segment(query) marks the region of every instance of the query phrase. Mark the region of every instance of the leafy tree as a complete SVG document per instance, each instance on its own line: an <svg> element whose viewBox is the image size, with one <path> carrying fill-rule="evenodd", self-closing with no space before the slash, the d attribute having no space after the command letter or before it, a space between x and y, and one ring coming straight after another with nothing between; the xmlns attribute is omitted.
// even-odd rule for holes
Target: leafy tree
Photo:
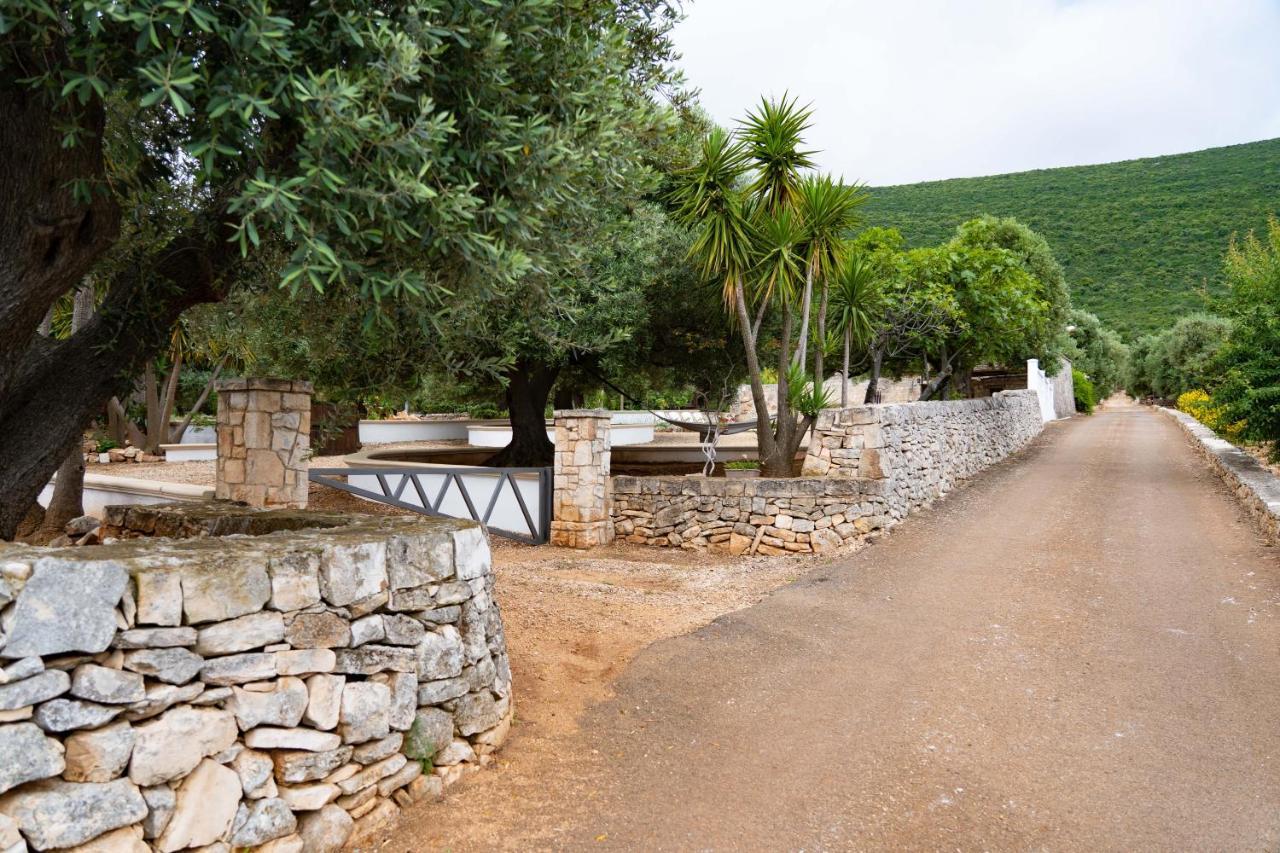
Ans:
<svg viewBox="0 0 1280 853"><path fill-rule="evenodd" d="M944 393L956 373L965 376L977 364L1011 364L1038 356L1048 365L1057 366L1070 299L1061 271L1043 239L1016 221L983 216L960 225L952 241L935 250L914 250L933 253L934 257L919 267L953 293L958 311L929 347L930 361L939 368L922 393L922 400Z"/></svg>
<svg viewBox="0 0 1280 853"><path fill-rule="evenodd" d="M1131 394L1138 396L1152 395L1171 399L1188 390L1213 388L1220 377L1219 355L1232 330L1230 319L1199 312L1183 318L1159 335L1144 337L1135 343L1131 357L1132 364L1128 386Z"/></svg>
<svg viewBox="0 0 1280 853"><path fill-rule="evenodd" d="M666 30L676 11L664 0L562 4L409 0L388 6L287 4L276 9L258 0L174 3L167 0L92 0L52 6L40 0L13 0L0 9L0 158L7 166L0 192L0 435L0 538L11 538L22 516L89 421L165 346L172 323L189 306L218 299L246 275L246 259L265 252L282 259L275 277L293 291L339 292L382 308L406 297L439 308L449 293L500 291L534 269L537 249L563 218L588 216L600 195L582 191L599 174L623 180L635 162L630 133L646 92L671 80ZM97 315L70 339L48 339L35 332L51 305L90 272L110 278Z"/></svg>
<svg viewBox="0 0 1280 853"><path fill-rule="evenodd" d="M1269 452L1273 460L1280 460L1280 221L1272 216L1264 236L1260 238L1251 232L1241 241L1232 243L1226 259L1225 274L1230 289L1224 305L1234 322L1220 361L1224 371L1222 382L1213 392L1214 401L1225 406L1227 420L1244 421L1242 437L1248 440L1271 442Z"/></svg>
<svg viewBox="0 0 1280 853"><path fill-rule="evenodd" d="M1124 384L1129 372L1130 349L1114 331L1104 325L1094 314L1078 309L1070 311L1068 333L1071 341L1067 354L1073 365L1089 378L1099 399L1105 399Z"/></svg>

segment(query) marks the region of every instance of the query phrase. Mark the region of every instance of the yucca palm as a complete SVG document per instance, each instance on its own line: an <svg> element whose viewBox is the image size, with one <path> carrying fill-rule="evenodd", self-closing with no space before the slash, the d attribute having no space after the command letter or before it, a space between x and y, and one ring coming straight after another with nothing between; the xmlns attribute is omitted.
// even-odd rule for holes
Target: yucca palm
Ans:
<svg viewBox="0 0 1280 853"><path fill-rule="evenodd" d="M800 106L797 99L784 96L778 102L762 98L759 108L750 112L740 124L738 135L744 147L745 154L755 169L755 176L747 191L760 201L767 212L772 213L792 205L803 172L814 168L813 152L801 150L803 133L811 126L812 108Z"/></svg>
<svg viewBox="0 0 1280 853"><path fill-rule="evenodd" d="M825 322L828 280L840 267L846 256L846 237L860 222L859 208L868 200L868 195L860 186L843 184L826 175L806 176L801 182L796 197L798 212L804 223L805 233L801 249L805 262L805 292L802 304L801 335L795 358L796 364L805 365L807 358L807 346L814 282L820 282L822 289L817 333L820 338L825 336ZM822 352L818 350L815 360L815 376L819 384L823 379Z"/></svg>
<svg viewBox="0 0 1280 853"><path fill-rule="evenodd" d="M873 336L882 312L883 284L875 267L861 256L851 254L840 268L831 288L832 329L843 339L843 363L841 395L841 408L847 407L851 349L855 346L859 349L864 349Z"/></svg>

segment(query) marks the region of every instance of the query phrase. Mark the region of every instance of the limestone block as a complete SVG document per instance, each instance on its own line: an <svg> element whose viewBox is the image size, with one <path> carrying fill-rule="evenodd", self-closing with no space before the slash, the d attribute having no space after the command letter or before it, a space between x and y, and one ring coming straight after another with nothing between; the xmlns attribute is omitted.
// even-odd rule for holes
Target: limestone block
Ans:
<svg viewBox="0 0 1280 853"><path fill-rule="evenodd" d="M332 671L336 665L336 657L332 649L302 649L276 652L276 667L278 675L309 675L315 673L327 673Z"/></svg>
<svg viewBox="0 0 1280 853"><path fill-rule="evenodd" d="M169 684L178 685L185 684L195 677L205 663L204 659L185 648L155 648L134 650L125 654L123 664L125 669Z"/></svg>
<svg viewBox="0 0 1280 853"><path fill-rule="evenodd" d="M200 629L196 646L196 653L206 656L223 655L252 650L282 641L284 637L284 624L282 615L272 610L253 613L205 627Z"/></svg>
<svg viewBox="0 0 1280 853"><path fill-rule="evenodd" d="M299 750L292 748L272 753L277 781L284 783L299 783L323 779L335 770L348 762L352 755L352 746L340 746L326 751L313 751Z"/></svg>
<svg viewBox="0 0 1280 853"><path fill-rule="evenodd" d="M183 604L186 621L191 624L222 621L258 612L267 604L271 593L270 581L264 565L252 558L223 560L209 570L186 572L182 578Z"/></svg>
<svg viewBox="0 0 1280 853"><path fill-rule="evenodd" d="M381 541L336 544L325 548L321 558L319 573L319 586L324 599L333 606L343 606L386 590L388 586L386 562L386 543Z"/></svg>
<svg viewBox="0 0 1280 853"><path fill-rule="evenodd" d="M57 740L48 737L34 724L24 722L0 726L0 793L32 781L48 778L62 773L64 768L64 747Z"/></svg>
<svg viewBox="0 0 1280 853"><path fill-rule="evenodd" d="M44 670L28 678L0 685L0 712L34 705L64 694L70 689L71 678L65 672L58 670Z"/></svg>
<svg viewBox="0 0 1280 853"><path fill-rule="evenodd" d="M5 628L7 639L0 651L0 658L18 659L33 656L47 656L71 652L99 653L107 649L117 629L115 608L124 593L128 579L125 569L118 563L107 560L78 561L60 557L46 557L35 561L31 574L6 615Z"/></svg>
<svg viewBox="0 0 1280 853"><path fill-rule="evenodd" d="M463 646L461 634L458 629L451 625L446 625L433 632L426 634L421 642L415 647L416 667L416 675L420 681L433 681L455 677L461 674L463 663Z"/></svg>
<svg viewBox="0 0 1280 853"><path fill-rule="evenodd" d="M38 851L70 847L87 842L112 830L138 823L146 816L147 807L138 788L125 778L106 783L79 783L48 779L27 784L0 797L0 811L16 822L29 844Z"/></svg>
<svg viewBox="0 0 1280 853"><path fill-rule="evenodd" d="M247 746L258 749L300 750L314 752L326 752L338 749L341 745L341 739L337 734L300 728L259 727L251 730L245 736L244 741Z"/></svg>
<svg viewBox="0 0 1280 853"><path fill-rule="evenodd" d="M321 730L331 730L338 726L342 697L346 679L341 675L316 674L306 680L308 702L303 718L308 725Z"/></svg>
<svg viewBox="0 0 1280 853"><path fill-rule="evenodd" d="M148 840L156 838L164 831L172 817L176 804L176 796L173 789L166 785L143 788L141 792L148 809L148 813L142 824L144 838Z"/></svg>
<svg viewBox="0 0 1280 853"><path fill-rule="evenodd" d="M137 614L135 619L139 625L158 626L180 626L183 619L181 577L176 572L154 571L141 573L135 577Z"/></svg>
<svg viewBox="0 0 1280 853"><path fill-rule="evenodd" d="M233 713L241 732L263 725L291 728L299 725L308 704L308 692L305 683L297 677L282 677L275 684L275 689L268 692L253 691L238 687L232 688L232 697L225 704L225 709Z"/></svg>
<svg viewBox="0 0 1280 853"><path fill-rule="evenodd" d="M387 685L371 681L348 683L344 686L341 705L339 731L344 743L361 743L386 737L390 732L389 716L391 701L391 690Z"/></svg>
<svg viewBox="0 0 1280 853"><path fill-rule="evenodd" d="M274 610L285 611L300 610L319 603L321 599L319 583L319 555L313 551L292 551L277 557L272 557L269 563L269 570L272 591L270 605Z"/></svg>
<svg viewBox="0 0 1280 853"><path fill-rule="evenodd" d="M113 704L127 704L145 699L145 689L143 677L137 673L108 668L95 664L83 664L73 671L70 691L73 696L95 702Z"/></svg>
<svg viewBox="0 0 1280 853"><path fill-rule="evenodd" d="M80 700L58 698L44 703L37 708L34 715L35 723L48 732L65 732L80 729L91 729L104 725L122 712L124 708L117 706L108 706Z"/></svg>
<svg viewBox="0 0 1280 853"><path fill-rule="evenodd" d="M150 786L181 777L192 771L202 760L231 746L237 740L237 729L233 715L225 710L182 706L167 711L157 719L134 726L136 737L130 765L130 777L137 785Z"/></svg>
<svg viewBox="0 0 1280 853"><path fill-rule="evenodd" d="M137 628L119 632L112 643L113 647L119 649L132 649L186 647L194 646L198 637L196 629L189 627L172 627L168 628Z"/></svg>
<svg viewBox="0 0 1280 853"><path fill-rule="evenodd" d="M336 614L326 611L321 612L297 614L288 624L285 634L285 639L294 649L311 648L336 648L348 646L351 642L351 631L349 623Z"/></svg>
<svg viewBox="0 0 1280 853"><path fill-rule="evenodd" d="M92 731L78 732L68 737L64 742L66 766L62 776L70 782L108 782L122 775L130 760L135 740L135 734L131 725L123 720Z"/></svg>
<svg viewBox="0 0 1280 853"><path fill-rule="evenodd" d="M240 780L234 771L206 757L177 787L174 814L154 846L162 853L169 853L189 847L197 847L214 843L226 836L236 815L241 793Z"/></svg>
<svg viewBox="0 0 1280 853"><path fill-rule="evenodd" d="M298 831L304 842L304 849L310 853L337 853L344 848L354 829L354 821L345 810L335 805L329 805L317 811L300 816Z"/></svg>
<svg viewBox="0 0 1280 853"><path fill-rule="evenodd" d="M234 818L230 844L234 849L259 847L267 842L293 834L297 826L297 822L292 810L284 800L279 798L270 798L240 804Z"/></svg>
<svg viewBox="0 0 1280 853"><path fill-rule="evenodd" d="M251 749L241 749L229 765L236 772L244 796L249 799L257 799L268 796L273 796L275 789L273 776L274 762L269 754Z"/></svg>

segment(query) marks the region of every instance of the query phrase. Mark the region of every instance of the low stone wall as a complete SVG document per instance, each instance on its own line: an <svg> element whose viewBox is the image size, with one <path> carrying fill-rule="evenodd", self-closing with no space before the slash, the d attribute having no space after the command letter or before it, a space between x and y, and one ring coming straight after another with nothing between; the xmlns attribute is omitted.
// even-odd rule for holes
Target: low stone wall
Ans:
<svg viewBox="0 0 1280 853"><path fill-rule="evenodd" d="M56 549L6 547L0 556L0 850L175 851L193 847L208 850L332 851L372 840L413 800L438 794L467 770L485 762L506 736L511 718L510 672L485 534L473 521L252 510L221 504L119 507L110 509L102 533L117 540L100 546Z"/></svg>
<svg viewBox="0 0 1280 853"><path fill-rule="evenodd" d="M1280 544L1280 479L1252 456L1224 439L1220 438L1209 428L1184 412L1162 407L1160 411L1174 420L1185 432L1193 448L1206 459L1249 513L1269 544Z"/></svg>
<svg viewBox="0 0 1280 853"><path fill-rule="evenodd" d="M699 549L708 547L736 554L776 555L827 551L855 541L891 523L881 483L846 479L793 478L787 479L736 479L693 477L646 477L614 476L612 519L616 536L630 543Z"/></svg>
<svg viewBox="0 0 1280 853"><path fill-rule="evenodd" d="M951 490L956 484L1023 447L1043 429L1037 393L1031 390L1001 391L989 398L865 406L822 412L816 422L802 471L808 477L845 477L884 481L888 512L896 521Z"/></svg>

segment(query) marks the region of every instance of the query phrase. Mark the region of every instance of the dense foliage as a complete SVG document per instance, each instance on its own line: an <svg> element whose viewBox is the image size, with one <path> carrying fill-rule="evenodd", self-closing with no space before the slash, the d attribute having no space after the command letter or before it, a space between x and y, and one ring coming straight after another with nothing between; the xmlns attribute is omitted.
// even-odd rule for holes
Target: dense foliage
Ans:
<svg viewBox="0 0 1280 853"><path fill-rule="evenodd" d="M90 0L69 4L16 0L0 8L0 158L9 168L0 191L0 308L0 433L15 437L0 452L0 537L11 536L19 518L90 420L162 351L174 320L189 306L223 298L233 285L281 283L297 294L322 292L358 306L361 325L409 315L424 330L436 329L455 297L533 303L562 269L564 233L597 218L616 188L629 188L646 169L636 149L647 134L658 133L653 94L674 85L668 30L677 13L667 0L552 2L413 0L386 5L138 0ZM36 334L42 316L88 273L106 290L97 316L73 337L58 342Z"/></svg>
<svg viewBox="0 0 1280 853"><path fill-rule="evenodd" d="M1263 237L1250 234L1242 241L1233 244L1227 256L1225 274L1230 289L1223 306L1233 321L1232 332L1221 354L1222 380L1213 391L1214 401L1224 406L1224 417L1231 422L1243 422L1239 431L1246 440L1270 442L1271 458L1280 460L1280 223L1273 216Z"/></svg>
<svg viewBox="0 0 1280 853"><path fill-rule="evenodd" d="M1078 368L1072 367L1074 401L1076 411L1086 414L1092 414L1099 398L1098 394L1093 383L1085 373Z"/></svg>
<svg viewBox="0 0 1280 853"><path fill-rule="evenodd" d="M1087 376L1096 392L1097 399L1104 400L1124 385L1129 375L1130 349L1113 330L1104 325L1094 314L1078 309L1070 311L1068 331L1070 342L1066 354L1075 368Z"/></svg>
<svg viewBox="0 0 1280 853"><path fill-rule="evenodd" d="M1016 217L1049 240L1070 281L1074 304L1095 314L1127 338L1162 329L1186 313L1205 308L1200 289L1222 294L1221 250L1231 235L1264 226L1267 216L1280 208L1280 139L1190 153L1110 164L1033 171L999 176L959 179L873 189L866 217L875 224L899 228L915 246L925 246L946 240L958 224L982 213Z"/></svg>
<svg viewBox="0 0 1280 853"><path fill-rule="evenodd" d="M1219 355L1233 329L1229 319L1204 313L1197 313L1182 318L1164 332L1139 338L1131 347L1129 376L1126 386L1129 393L1136 397L1153 397L1173 399L1186 390L1209 388L1216 384L1220 374Z"/></svg>

